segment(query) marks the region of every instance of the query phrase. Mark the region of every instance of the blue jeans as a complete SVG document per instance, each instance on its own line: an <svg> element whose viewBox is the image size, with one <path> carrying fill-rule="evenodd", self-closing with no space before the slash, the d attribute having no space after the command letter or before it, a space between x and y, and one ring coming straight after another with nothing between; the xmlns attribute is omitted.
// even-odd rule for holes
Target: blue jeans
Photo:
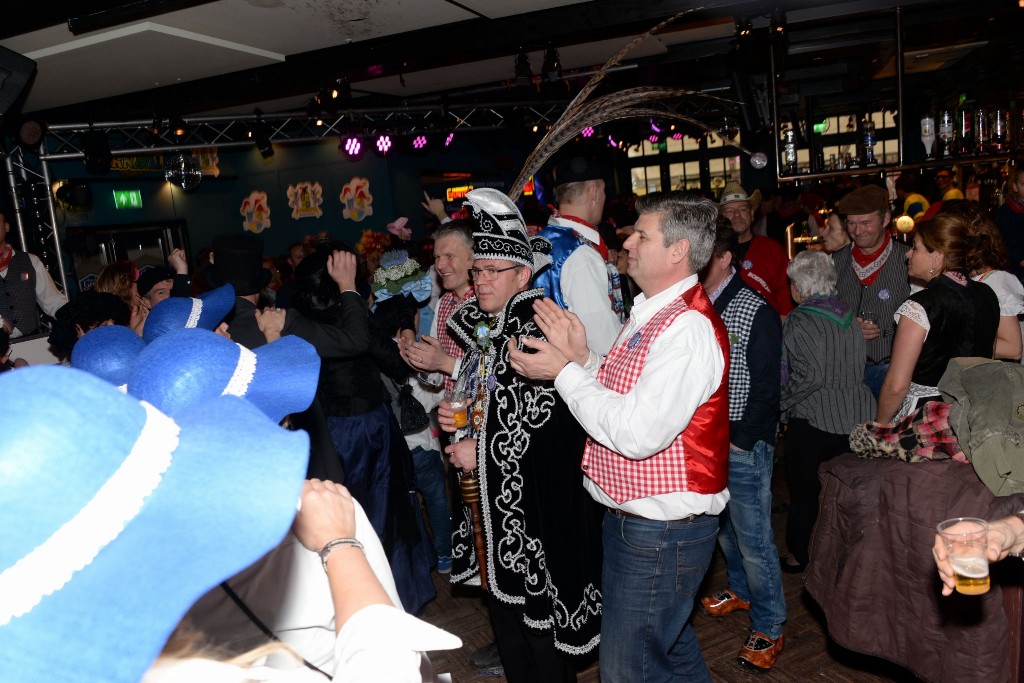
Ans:
<svg viewBox="0 0 1024 683"><path fill-rule="evenodd" d="M605 683L657 683L711 681L689 618L697 591L706 573L715 545L719 524L718 516L701 516L688 521L655 521L628 517L607 513L603 521L604 562L602 580L602 628L599 654L601 679Z"/></svg>
<svg viewBox="0 0 1024 683"><path fill-rule="evenodd" d="M864 374L865 382L877 401L883 383L889 367L889 362L872 365L866 365Z"/></svg>
<svg viewBox="0 0 1024 683"><path fill-rule="evenodd" d="M415 470L415 487L423 497L433 536L433 544L436 554L440 557L450 557L452 552L451 514L446 491L444 466L438 450L425 450L418 445L411 451Z"/></svg>
<svg viewBox="0 0 1024 683"><path fill-rule="evenodd" d="M774 453L774 447L759 439L751 451L730 449L728 486L730 494L730 500L723 516L718 540L726 560L729 585L732 591L743 600L751 603L750 616L752 629L775 639L780 637L787 614L778 554L774 539L771 515L771 483Z"/></svg>

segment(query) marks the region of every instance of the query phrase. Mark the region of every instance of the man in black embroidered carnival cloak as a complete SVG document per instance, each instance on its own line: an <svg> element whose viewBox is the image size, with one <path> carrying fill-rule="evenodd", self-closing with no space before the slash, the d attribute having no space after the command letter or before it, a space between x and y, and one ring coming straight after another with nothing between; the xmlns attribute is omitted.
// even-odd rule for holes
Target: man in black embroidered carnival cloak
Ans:
<svg viewBox="0 0 1024 683"><path fill-rule="evenodd" d="M465 390L470 402L468 425L456 431L449 404L443 403L438 418L445 431L455 431L455 442L446 449L454 466L479 473L488 606L507 681L575 681L578 656L594 651L599 642L601 601L600 511L580 485L580 467L585 435L550 382L533 382L518 375L509 364L508 348L523 336L544 337L533 321L533 302L543 297L543 289L527 289L533 273L546 257L534 253L519 211L507 196L489 187L470 191L466 197L481 228L474 235L474 295L454 312L448 324L450 334L468 349L455 390ZM453 582L464 583L478 579L479 571L468 507L453 514Z"/></svg>

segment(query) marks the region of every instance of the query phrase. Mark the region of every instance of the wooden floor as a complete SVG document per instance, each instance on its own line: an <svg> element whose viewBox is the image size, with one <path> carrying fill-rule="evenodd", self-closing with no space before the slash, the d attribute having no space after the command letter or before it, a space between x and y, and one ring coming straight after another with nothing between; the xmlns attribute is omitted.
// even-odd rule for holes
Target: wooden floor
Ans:
<svg viewBox="0 0 1024 683"><path fill-rule="evenodd" d="M823 618L815 602L804 590L802 576L783 573L783 580L789 618L785 626L785 648L772 672L764 674L748 674L738 669L734 661L749 628L748 613L739 612L720 618L711 618L697 606L694 611L693 624L712 678L715 682L750 681L798 682L803 681L831 681L849 683L912 682L916 678L903 669L885 661L844 650L830 641ZM454 683L499 683L505 681L504 676L478 671L469 663L469 654L492 641L492 634L483 600L475 589L452 587L445 576L433 575L439 597L428 605L420 617L461 637L464 643L461 650L431 653L435 671L451 673ZM784 552L785 507L788 502L781 463L777 462L773 486L775 511L773 518L778 548ZM725 564L720 552L716 551L701 595L725 585ZM579 673L579 683L595 683L599 681L598 662Z"/></svg>

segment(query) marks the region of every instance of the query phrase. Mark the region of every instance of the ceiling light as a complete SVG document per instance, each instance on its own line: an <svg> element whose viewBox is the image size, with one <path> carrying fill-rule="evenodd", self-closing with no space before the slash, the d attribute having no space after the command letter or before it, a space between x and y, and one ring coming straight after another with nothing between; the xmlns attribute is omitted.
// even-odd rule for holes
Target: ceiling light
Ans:
<svg viewBox="0 0 1024 683"><path fill-rule="evenodd" d="M348 157L354 159L359 157L362 152L362 144L357 136L352 135L342 138L339 147Z"/></svg>
<svg viewBox="0 0 1024 683"><path fill-rule="evenodd" d="M254 142L262 157L266 159L274 155L274 150L270 138L271 136L269 127L262 119L262 111L258 108L253 111L256 118L249 131L249 136Z"/></svg>
<svg viewBox="0 0 1024 683"><path fill-rule="evenodd" d="M588 126L582 129L581 133L582 137L586 138L590 138L594 135L595 131L593 127Z"/></svg>
<svg viewBox="0 0 1024 683"><path fill-rule="evenodd" d="M417 135L413 138L412 145L415 150L420 150L424 149L427 145L428 141L425 135L419 134L421 135Z"/></svg>
<svg viewBox="0 0 1024 683"><path fill-rule="evenodd" d="M525 84L532 82L533 76L532 68L529 56L525 50L521 49L515 60L514 66L515 80L518 84Z"/></svg>
<svg viewBox="0 0 1024 683"><path fill-rule="evenodd" d="M392 146L392 141L389 134L382 134L378 136L375 147L381 155L386 155L390 150Z"/></svg>
<svg viewBox="0 0 1024 683"><path fill-rule="evenodd" d="M447 136L444 144L445 148L449 148L452 143L454 138L454 132L450 132Z"/></svg>
<svg viewBox="0 0 1024 683"><path fill-rule="evenodd" d="M549 81L558 81L562 76L562 66L560 60L559 54L557 49L549 46L546 50L542 67L542 72L545 78Z"/></svg>
<svg viewBox="0 0 1024 683"><path fill-rule="evenodd" d="M106 175L111 170L112 156L107 135L104 131L94 130L91 127L88 131L80 134L80 144L83 152L85 168L90 175Z"/></svg>

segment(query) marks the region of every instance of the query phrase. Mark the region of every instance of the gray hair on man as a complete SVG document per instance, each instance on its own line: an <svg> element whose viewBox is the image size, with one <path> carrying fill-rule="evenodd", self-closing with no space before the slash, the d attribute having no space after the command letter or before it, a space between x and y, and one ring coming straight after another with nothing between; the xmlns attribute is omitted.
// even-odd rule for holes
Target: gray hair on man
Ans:
<svg viewBox="0 0 1024 683"><path fill-rule="evenodd" d="M453 236L458 238L466 247L471 253L473 249L473 232L478 229L478 224L475 220L465 218L452 220L436 229L433 235L434 242L444 237Z"/></svg>
<svg viewBox="0 0 1024 683"><path fill-rule="evenodd" d="M689 192L674 191L663 193L655 193L638 198L636 204L637 213L661 213L661 226L666 247L685 238L690 244L688 263L691 273L700 273L711 259L716 236L716 223L718 212L716 203Z"/></svg>
<svg viewBox="0 0 1024 683"><path fill-rule="evenodd" d="M838 273L832 258L823 252L815 251L804 251L796 255L787 268L787 273L792 284L802 298L835 295L837 291Z"/></svg>

